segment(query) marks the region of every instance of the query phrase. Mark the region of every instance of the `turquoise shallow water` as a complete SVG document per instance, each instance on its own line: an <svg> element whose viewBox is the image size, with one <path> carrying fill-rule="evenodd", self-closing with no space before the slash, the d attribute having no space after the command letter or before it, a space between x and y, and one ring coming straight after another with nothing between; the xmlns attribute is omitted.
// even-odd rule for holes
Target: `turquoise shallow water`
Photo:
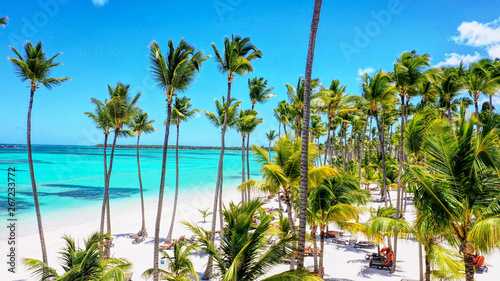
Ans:
<svg viewBox="0 0 500 281"><path fill-rule="evenodd" d="M39 145L33 147L33 156L35 173L42 213L56 213L63 214L66 209L72 209L102 203L104 181L103 148L80 146L53 146ZM0 183L0 216L6 216L8 207L7 202L7 170L13 166L16 170L16 216L21 217L34 214L34 210L27 157L27 150L25 146L20 146L16 148L0 148ZM186 194L202 189L215 189L217 169L220 152L211 150L179 150L180 180L179 188L180 192ZM110 194L112 202L126 201L132 198L139 198L139 184L137 170L136 149L116 149L110 186ZM142 180L146 199L157 198L159 186L162 155L162 149L141 149L140 153ZM224 161L224 186L235 186L241 182L241 153L237 151L226 151ZM165 199L172 198L175 187L175 150L168 150ZM250 162L252 178L260 178L258 167L251 154ZM112 150L108 149L108 156Z"/></svg>

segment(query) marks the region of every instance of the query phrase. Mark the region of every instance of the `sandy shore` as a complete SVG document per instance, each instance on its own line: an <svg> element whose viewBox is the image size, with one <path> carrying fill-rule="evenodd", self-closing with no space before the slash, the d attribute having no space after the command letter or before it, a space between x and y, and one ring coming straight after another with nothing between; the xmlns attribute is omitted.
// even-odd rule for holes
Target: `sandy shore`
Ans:
<svg viewBox="0 0 500 281"><path fill-rule="evenodd" d="M368 267L368 261L364 259L365 254L376 251L376 249L359 249L352 246L333 243L330 238L326 240L325 247L325 280L339 281L362 280L398 281L405 278L418 280L418 244L412 240L399 240L398 247L398 266L395 273L391 274L386 270L373 269ZM133 280L144 280L140 276L146 269L152 267L154 221L155 223L157 200L148 200L146 206L146 225L150 236L143 242L139 244L131 244L132 240L126 236L139 230L141 221L140 205L134 200L112 205L112 227L115 245L112 249L112 254L116 257L126 258L133 263ZM49 264L62 272L58 264L58 252L64 245L64 241L60 238L64 235L69 235L81 242L93 232L98 230L98 221L100 210L95 208L73 211L60 215L59 219L48 220L45 227L46 241L48 252ZM176 222L173 238L183 235L190 237L192 233L180 222L185 221L197 223L208 229L210 228L211 215L204 224L198 209L212 208L213 196L213 190L208 188L201 190L195 190L191 193L180 195ZM38 234L35 227L29 227L27 231L17 230L18 257L41 258ZM476 280L500 280L500 255L498 251L485 257L490 271L486 274L476 274ZM162 220L160 242L166 237L171 219L173 196L165 199ZM2 274L0 280L32 280L26 270L18 262L16 274ZM235 191L235 187L225 186L224 202L240 201L240 194ZM192 259L201 278L207 258L207 255L194 255ZM288 264L283 264L274 268L269 275L290 269ZM313 269L313 257L306 257L306 268ZM412 219L412 206L408 205L407 219ZM278 203L272 200L264 207L277 207ZM0 272L7 272L6 263L1 263ZM3 246L7 244L2 242L2 254L5 253ZM358 240L364 240L364 237L358 236ZM370 203L375 207L380 203ZM336 229L332 224L329 229ZM312 244L308 241L306 245Z"/></svg>

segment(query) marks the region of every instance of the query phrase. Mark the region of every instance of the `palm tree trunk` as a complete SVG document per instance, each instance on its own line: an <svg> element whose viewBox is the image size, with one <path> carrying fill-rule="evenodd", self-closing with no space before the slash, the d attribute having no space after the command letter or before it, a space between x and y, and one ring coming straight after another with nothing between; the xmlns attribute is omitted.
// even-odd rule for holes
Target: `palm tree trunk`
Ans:
<svg viewBox="0 0 500 281"><path fill-rule="evenodd" d="M173 209L171 222L168 234L166 239L166 243L170 244L172 240L173 231L175 222L176 213L176 209L178 200L179 180L179 147L180 123L177 123L176 126L176 157L176 185L174 199Z"/></svg>
<svg viewBox="0 0 500 281"><path fill-rule="evenodd" d="M308 176L308 143L310 114L310 86L316 38L322 4L322 0L315 0L315 2L310 34L305 74L304 89L304 101L303 120L301 157L301 163L300 206L300 217L298 243L298 259L297 268L302 269L304 266L304 255L306 226L307 206Z"/></svg>
<svg viewBox="0 0 500 281"><path fill-rule="evenodd" d="M107 231L108 235L111 235L110 209L109 190L111 176L112 172L114 156L114 152L116 147L116 142L119 134L120 128L115 128L113 141L111 153L110 158L110 162L109 169L107 175L108 181L107 179L107 184L105 187L105 193L104 198L105 196L107 211L106 209L107 215ZM104 254L108 257L110 257L110 251L111 243L107 243L106 245Z"/></svg>
<svg viewBox="0 0 500 281"><path fill-rule="evenodd" d="M327 160L328 155L330 147L330 135L331 129L330 131L331 123L331 118L328 118L328 123L327 132L328 132L327 136L327 140L325 144L324 161L324 166L326 166Z"/></svg>
<svg viewBox="0 0 500 281"><path fill-rule="evenodd" d="M362 162L364 154L364 141L369 120L371 121L370 118L372 117L370 117L368 118L364 128L362 137L361 142L361 146L359 158L359 163L358 180L361 187L361 178Z"/></svg>
<svg viewBox="0 0 500 281"><path fill-rule="evenodd" d="M242 185L245 181L245 138L246 137L242 136ZM245 190L242 190L242 202L245 202Z"/></svg>
<svg viewBox="0 0 500 281"><path fill-rule="evenodd" d="M34 95L36 89L35 85L31 87L30 100L27 121L27 138L28 160L29 164L30 176L32 187L33 196L35 207L36 212L39 235L41 245L42 255L42 261L46 264L48 264L47 253L45 242L42 220L36 184L34 169L32 154L31 139L31 117Z"/></svg>
<svg viewBox="0 0 500 281"><path fill-rule="evenodd" d="M106 150L107 146L107 142L109 134L105 132L104 143L104 183L105 183L104 187L108 186L108 182L107 169L108 171L107 164L107 155ZM100 234L103 234L104 232L105 215L106 211L107 202L106 198L106 194L104 194L101 213L100 230Z"/></svg>
<svg viewBox="0 0 500 281"><path fill-rule="evenodd" d="M145 210L144 201L143 188L141 176L140 162L139 151L139 146L140 134L138 135L137 144L137 156L138 174L140 187L141 205L142 219L142 223L140 232L142 233L146 231L145 222Z"/></svg>
<svg viewBox="0 0 500 281"><path fill-rule="evenodd" d="M248 133L247 140L246 153L247 171L247 178L248 180L250 179L250 175L249 158L249 145L250 133ZM251 195L250 193L250 189L248 189L247 192L247 198L249 202L250 200ZM253 110L253 105L252 108Z"/></svg>
<svg viewBox="0 0 500 281"><path fill-rule="evenodd" d="M279 119L279 127L278 125L279 131L279 137L281 137L281 119Z"/></svg>
<svg viewBox="0 0 500 281"><path fill-rule="evenodd" d="M372 141L372 122L370 122L369 137L368 143L369 147L368 156L368 164L372 163L371 162L370 157L371 157Z"/></svg>
<svg viewBox="0 0 500 281"><path fill-rule="evenodd" d="M221 198L222 190L223 178L223 163L225 148L225 135L227 123L228 110L230 105L230 99L232 78L229 75L228 80L228 89L227 93L226 106L224 116L224 123L221 130L221 151L219 161L216 189L214 197L213 213L211 231L210 242L214 244L215 238L215 231L216 225L217 209L218 199ZM213 259L210 255L209 258L206 269L203 276L203 280L207 280L211 278L213 273L212 266L213 268ZM221 227L221 236L223 230Z"/></svg>
<svg viewBox="0 0 500 281"><path fill-rule="evenodd" d="M425 281L431 281L431 275L430 277L431 269L430 262L429 251L430 253L429 245L424 245L425 253Z"/></svg>
<svg viewBox="0 0 500 281"><path fill-rule="evenodd" d="M474 281L474 276L473 255L472 255L468 253L464 253L463 256L464 263L465 265L465 269L466 281Z"/></svg>
<svg viewBox="0 0 500 281"><path fill-rule="evenodd" d="M419 281L424 281L423 266L422 248L422 244L419 240L418 243L418 247L419 265Z"/></svg>
<svg viewBox="0 0 500 281"><path fill-rule="evenodd" d="M323 279L324 258L324 251L325 233L325 227L326 226L322 225L320 227L320 247L319 266L319 277L320 275Z"/></svg>
<svg viewBox="0 0 500 281"><path fill-rule="evenodd" d="M384 134L384 130L380 128L380 124L377 113L375 113L375 117L376 121L377 129L379 132L378 137L379 135L379 139L382 156L383 166L382 165L383 179L383 187L382 191L383 197L385 203L385 207L387 207L387 196L386 175L386 167L385 154L384 141L385 143Z"/></svg>
<svg viewBox="0 0 500 281"><path fill-rule="evenodd" d="M400 145L401 149L399 151L399 160L398 175L402 175L403 169L404 138L405 132L405 104L404 95L401 95L401 132ZM401 176L398 176L397 196L396 207L396 220L400 221L399 220L400 216L401 204L401 191L402 185ZM394 272L396 268L397 258L397 252L398 232L398 228L396 227L394 235L394 252L393 265L391 269L391 273L395 273Z"/></svg>
<svg viewBox="0 0 500 281"><path fill-rule="evenodd" d="M293 235L295 235L295 226L293 218L292 209L292 199L289 193L289 191L284 191L283 193L285 197L285 202L287 209L287 214L289 221L290 228ZM295 266L295 264L296 258L294 254L292 254L290 266L290 270L293 270Z"/></svg>
<svg viewBox="0 0 500 281"><path fill-rule="evenodd" d="M320 274L320 273L318 265L318 261L317 248L318 250L316 236L317 225L315 223L314 225L311 229L311 234L313 241L313 257L314 271L318 273L319 276Z"/></svg>
<svg viewBox="0 0 500 281"><path fill-rule="evenodd" d="M171 98L168 98L167 103L167 117L166 124L164 141L162 159L162 166L160 184L158 202L157 208L157 212L155 224L154 245L153 253L154 257L153 266L153 281L159 281L159 274L158 270L159 262L159 244L160 228L162 211L165 183L168 147L169 131L171 119L171 105L172 101Z"/></svg>

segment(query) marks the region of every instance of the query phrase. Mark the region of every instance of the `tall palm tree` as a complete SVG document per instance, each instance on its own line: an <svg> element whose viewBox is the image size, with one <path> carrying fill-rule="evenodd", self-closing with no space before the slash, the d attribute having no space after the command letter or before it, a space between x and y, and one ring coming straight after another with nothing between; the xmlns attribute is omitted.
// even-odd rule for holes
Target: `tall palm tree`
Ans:
<svg viewBox="0 0 500 281"><path fill-rule="evenodd" d="M151 72L154 80L161 89L165 92L167 104L167 116L163 152L158 206L155 226L154 247L153 281L158 281L159 242L159 237L163 199L165 183L165 178L167 154L168 147L169 131L171 120L171 111L174 100L174 96L179 92L186 91L193 81L203 62L207 60L210 56L204 56L202 51L195 51L194 46L190 45L182 38L179 44L176 48L170 39L168 43L168 49L166 58L162 53L158 43L154 41L149 45L149 56Z"/></svg>
<svg viewBox="0 0 500 281"><path fill-rule="evenodd" d="M448 119L450 122L452 117L451 110L452 104L462 88L462 80L461 80L457 69L453 67L446 67L441 70L438 80L435 84L437 92L441 99L445 102L448 115Z"/></svg>
<svg viewBox="0 0 500 281"><path fill-rule="evenodd" d="M227 75L227 82L228 86L226 100L226 112L223 118L227 118L231 99L231 85L236 74L241 76L253 71L252 60L262 57L262 52L254 46L248 37L244 38L238 35L236 36L232 35L231 39L226 36L224 39L224 49L222 55L219 51L214 43L211 44L215 53L215 59L218 64L217 66L220 72ZM214 196L214 200L211 241L212 243L215 239L215 230L217 210L217 203L222 206L222 195L223 179L222 175L223 165L223 159L225 148L225 133L228 119L225 119L222 127L221 142L221 154L220 154L216 188ZM205 279L211 278L212 260L210 257L204 276Z"/></svg>
<svg viewBox="0 0 500 281"><path fill-rule="evenodd" d="M3 16L5 17L0 18L0 26L4 26L7 25L7 21L8 17L7 16Z"/></svg>
<svg viewBox="0 0 500 281"><path fill-rule="evenodd" d="M145 215L143 189L142 181L141 176L140 159L139 154L139 146L140 138L143 133L146 134L152 133L158 130L152 126L155 120L148 120L149 117L147 112L139 112L133 117L133 125L132 130L137 136L137 159L138 173L140 188L141 203L142 221L141 228L138 234L144 235L146 232L145 219Z"/></svg>
<svg viewBox="0 0 500 281"><path fill-rule="evenodd" d="M278 107L274 109L274 114L277 119L278 119L279 125L279 135L281 138L281 125L283 125L284 133L284 134L288 133L286 131L286 125L293 121L288 117L290 117L289 112L288 113L290 106L285 100L283 100L278 103Z"/></svg>
<svg viewBox="0 0 500 281"><path fill-rule="evenodd" d="M383 106L395 102L395 95L390 86L391 77L386 73L380 70L372 77L366 74L363 78L362 85L363 97L368 104L368 108L375 118L378 132L379 142L382 158L383 187L382 192L382 198L387 199L386 167L385 152L385 135L379 119L379 111L381 111ZM384 200L386 205L388 200Z"/></svg>
<svg viewBox="0 0 500 281"><path fill-rule="evenodd" d="M246 150L245 143L245 138L255 129L257 125L261 124L263 122L263 118L257 118L258 112L252 109L247 110L240 110L238 119L235 125L237 130L241 134L242 138L242 183L244 183L246 179L245 178L245 154ZM245 193L243 190L242 195L242 202L250 200L250 192L247 193L247 197L245 200ZM248 152L247 155L248 157Z"/></svg>
<svg viewBox="0 0 500 281"><path fill-rule="evenodd" d="M41 280L73 281L74 280L124 280L127 273L133 264L124 259L118 258L104 258L103 248L102 245L104 240L110 237L97 232L91 235L88 240L84 240L84 249L77 248L75 241L71 237L65 236L63 238L66 242L66 247L60 252L61 256L60 260L64 263L60 264L64 270L64 274L60 275L57 273L56 269L49 267L47 263L41 261L36 259L27 258L22 261L32 274Z"/></svg>
<svg viewBox="0 0 500 281"><path fill-rule="evenodd" d="M48 59L42 48L42 41L38 42L35 47L29 41L24 44L24 57L13 47L10 49L16 54L17 58L8 57L12 63L17 74L22 82L29 80L30 86L30 99L27 120L27 138L28 160L33 196L35 207L42 253L43 262L47 264L47 257L42 220L38 198L32 154L31 139L31 116L35 91L40 87L44 86L50 91L52 87L61 85L63 82L71 80L67 77L53 78L50 75L53 68L62 64L54 61L61 53L59 53Z"/></svg>
<svg viewBox="0 0 500 281"><path fill-rule="evenodd" d="M176 144L176 184L174 200L172 218L171 223L168 234L166 239L167 243L171 243L176 213L176 208L178 199L179 177L179 157L178 153L179 145L179 135L180 123L184 121L185 122L191 118L196 114L200 112L199 110L195 109L192 110L190 109L192 105L190 101L191 99L187 97L180 98L176 97L172 110L172 114L171 123L176 126L177 131Z"/></svg>
<svg viewBox="0 0 500 281"><path fill-rule="evenodd" d="M275 244L268 248L267 243L273 218L273 216L265 213L260 207L264 204L256 199L248 202L237 205L231 202L228 208L225 208L223 212L227 227L224 228L224 237L219 246L212 242L204 234L204 230L200 227L193 225L187 223L191 230L200 237L200 242L203 248L208 254L214 258L222 280L227 281L237 280L242 281L261 280L265 281L278 280L293 280L291 281L307 280L318 281L322 279L310 272L303 270L288 271L262 279L259 279L273 267L283 262L286 255L291 255L293 252L290 247L284 247L296 238L290 233L286 236L279 239ZM259 221L256 223L252 222L255 215L259 215Z"/></svg>
<svg viewBox="0 0 500 281"><path fill-rule="evenodd" d="M193 276L198 281L199 279L192 262L189 258L189 254L190 255L197 251L198 245L196 244L188 244L185 242L179 242L174 244L173 248L173 257L168 252L161 250L163 257L162 259L166 260L166 264L167 270L159 269L160 273L160 280L177 281L188 281L193 280L188 276ZM152 267L143 273L142 277L147 279L151 277L153 272Z"/></svg>
<svg viewBox="0 0 500 281"><path fill-rule="evenodd" d="M270 130L270 132L268 133L266 133L266 137L269 142L269 146L268 150L269 158L271 158L271 146L272 142L277 137L279 136L275 134L275 130Z"/></svg>
<svg viewBox="0 0 500 281"><path fill-rule="evenodd" d="M298 248L298 260L297 267L300 269L304 267L304 255L306 228L307 200L309 168L308 159L309 147L308 143L310 115L310 108L311 90L314 86L314 80L311 80L315 46L316 40L316 35L318 28L322 4L322 0L315 0L314 8L309 39L305 73L304 88L304 99L303 122L301 157L301 167L300 172L301 176L300 189L300 218L299 225Z"/></svg>
<svg viewBox="0 0 500 281"><path fill-rule="evenodd" d="M305 80L303 76L299 76L296 88L289 84L286 84L287 89L287 93L289 100L290 104L295 112L293 122L296 129L295 134L297 138L301 135L302 129L302 121L304 114L305 90ZM314 89L320 85L319 78L310 80L310 85L307 92L311 93ZM314 98L318 97L318 92L312 96Z"/></svg>
<svg viewBox="0 0 500 281"><path fill-rule="evenodd" d="M499 136L493 123L485 123L481 132L475 133L473 128L478 122L474 114L468 121L465 115L465 107L462 105L460 118L456 127L446 121L437 119L431 123L425 134L423 148L427 159L426 167L410 164L409 168L415 188L415 207L419 210L433 210L428 215L433 216L436 224L444 231L451 230L458 242L459 251L463 254L463 260L465 267L466 281L474 281L473 253L477 251L487 253L496 247L500 238L500 180L498 174L500 166L500 152L498 148Z"/></svg>
<svg viewBox="0 0 500 281"><path fill-rule="evenodd" d="M259 78L255 77L252 79L248 78L248 85L250 92L250 97L252 104L252 111L257 103L265 103L277 95L271 93L274 89L274 87L268 88L268 81L264 80L264 76ZM248 179L250 179L249 151L250 149L249 142L250 144L250 133L249 131L247 138L246 150L247 156L246 154L247 164L247 171Z"/></svg>

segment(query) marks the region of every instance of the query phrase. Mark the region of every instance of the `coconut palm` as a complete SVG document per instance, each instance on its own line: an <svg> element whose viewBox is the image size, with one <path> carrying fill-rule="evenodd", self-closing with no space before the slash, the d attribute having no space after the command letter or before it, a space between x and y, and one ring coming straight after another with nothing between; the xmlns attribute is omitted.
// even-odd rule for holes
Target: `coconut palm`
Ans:
<svg viewBox="0 0 500 281"><path fill-rule="evenodd" d="M255 199L245 203L236 205L231 202L228 207L223 210L224 218L228 225L224 229L224 237L221 241L220 245L216 245L209 240L204 234L204 230L197 226L186 223L194 233L199 236L202 247L208 254L214 258L218 270L221 276L221 280L226 281L236 280L240 281L261 280L322 280L306 270L290 271L285 272L263 279L259 279L273 267L283 262L286 256L293 253L292 248L283 246L288 244L296 238L290 233L286 236L279 239L275 244L268 248L267 243L273 218L260 208L264 203ZM259 216L258 222L254 223L253 220L254 216Z"/></svg>
<svg viewBox="0 0 500 281"><path fill-rule="evenodd" d="M302 121L304 114L305 84L305 80L303 76L299 76L296 88L289 84L284 84L287 88L287 93L289 100L290 104L296 112L294 115L293 123L296 129L295 131L295 135L297 138L301 135L302 129ZM319 78L311 80L309 88L307 92L311 92L320 85ZM317 92L312 98L315 98L319 96Z"/></svg>
<svg viewBox="0 0 500 281"><path fill-rule="evenodd" d="M235 126L237 130L241 134L242 138L242 183L244 183L246 179L245 178L245 137L251 133L256 127L263 122L263 118L257 118L258 112L252 109L247 110L240 110L238 119L237 120ZM242 201L244 202L247 195L246 201L250 200L250 191L245 195L244 190L242 193Z"/></svg>
<svg viewBox="0 0 500 281"><path fill-rule="evenodd" d="M462 87L462 80L461 80L457 69L453 67L446 67L441 70L439 77L435 84L437 92L441 99L445 102L449 120L450 122L452 117L451 110L451 106L453 102L458 95Z"/></svg>
<svg viewBox="0 0 500 281"><path fill-rule="evenodd" d="M158 130L152 126L155 120L148 120L149 117L147 112L140 112L139 110L133 118L133 124L132 130L137 136L137 159L138 173L140 188L141 203L142 221L141 228L139 232L140 236L146 234L145 217L143 188L141 176L140 162L139 151L139 146L140 138L143 133L146 134L152 133Z"/></svg>
<svg viewBox="0 0 500 281"><path fill-rule="evenodd" d="M355 178L345 173L326 179L323 184L312 190L309 196L309 209L314 213L314 217L320 229L320 254L318 270L318 274L321 275L323 264L325 233L327 225L332 222L340 224L353 220L358 221L361 209L354 205L365 205L369 197L369 192L360 189L359 184Z"/></svg>
<svg viewBox="0 0 500 281"><path fill-rule="evenodd" d="M427 159L426 167L411 165L409 169L413 179L416 208L420 210L433 210L428 214L433 216L436 222L443 231L450 229L458 240L459 250L463 257L465 268L466 280L470 281L474 279L473 255L476 250L487 253L498 245L497 241L500 237L500 193L498 172L500 164L500 152L498 148L499 137L495 127L491 124L485 124L482 131L476 134L473 127L479 123L474 114L468 121L465 115L465 107L462 105L460 118L456 128L444 120L437 119L430 124L425 135L423 148Z"/></svg>
<svg viewBox="0 0 500 281"><path fill-rule="evenodd" d="M226 112L223 116L227 118L231 100L231 88L234 77L237 75L243 76L247 73L253 72L252 60L262 57L262 52L254 46L248 37L244 38L238 35L236 36L232 35L231 39L226 36L224 39L224 49L222 55L214 43L211 44L215 53L215 59L218 65L217 66L220 72L227 75L227 80L228 86L226 100ZM217 202L222 207L222 194L223 180L222 175L223 163L223 159L225 148L225 134L227 127L227 119L225 119L222 126L221 143L221 151L220 155L216 187L214 198L213 216L211 234L211 241L215 241L215 230L217 210ZM205 280L211 277L212 259L209 260L204 276Z"/></svg>
<svg viewBox="0 0 500 281"><path fill-rule="evenodd" d="M98 232L91 235L88 240L84 240L84 249L79 249L75 242L71 237L65 236L62 238L66 241L66 245L60 253L62 262L61 266L65 272L60 276L55 269L50 267L45 263L39 260L28 258L23 260L23 262L33 276L39 280L53 280L62 281L85 280L125 280L125 276L132 265L127 260L119 258L104 258L102 247L103 241L109 239L109 236L100 234Z"/></svg>
<svg viewBox="0 0 500 281"><path fill-rule="evenodd" d="M168 234L166 239L167 243L171 243L174 226L175 222L177 202L178 200L179 176L179 152L178 154L179 146L179 131L181 122L185 122L201 111L194 109L192 110L190 109L192 105L190 102L191 99L187 97L181 97L183 98L176 97L172 110L172 114L171 123L176 126L177 131L176 144L176 184L174 200L172 218Z"/></svg>
<svg viewBox="0 0 500 281"><path fill-rule="evenodd" d="M7 16L3 16L5 17L0 18L0 26L4 26L7 25L7 18L8 20Z"/></svg>
<svg viewBox="0 0 500 281"><path fill-rule="evenodd" d="M490 104L492 104L492 97L496 92L500 85L500 76L494 76L492 71L490 71L493 66L491 59L485 58L471 64L467 69L462 65L460 65L459 70L459 74L462 80L463 85L473 99L474 103L476 117L479 121L478 99L479 101L481 94L489 95L490 99Z"/></svg>
<svg viewBox="0 0 500 281"><path fill-rule="evenodd" d="M286 127L287 125L293 121L290 117L291 117L290 113L289 113L291 106L287 101L283 100L278 103L278 107L274 109L274 115L277 119L279 123L279 135L281 138L281 125L283 125L284 133L285 134L287 134Z"/></svg>
<svg viewBox="0 0 500 281"><path fill-rule="evenodd" d="M275 96L277 95L271 93L274 87L268 88L267 84L268 84L267 80L264 80L264 76L259 78L255 77L252 79L248 78L248 85L250 92L250 97L252 104L252 111L257 103L265 103ZM249 151L250 149L249 142L250 144L250 133L249 131L247 138L246 150L247 156L246 154L247 164L247 171L248 179L250 179Z"/></svg>
<svg viewBox="0 0 500 281"><path fill-rule="evenodd" d="M272 141L278 137L279 136L275 134L275 130L270 130L270 132L268 133L266 133L267 140L269 141L269 146L268 150L269 158L271 158L271 145Z"/></svg>
<svg viewBox="0 0 500 281"><path fill-rule="evenodd" d="M155 226L154 247L154 265L153 280L158 281L159 238L165 181L166 165L170 124L171 122L171 111L174 100L174 96L179 92L186 91L193 81L203 62L207 60L210 56L204 56L202 51L195 51L194 46L190 45L182 38L179 45L175 48L172 40L169 40L168 45L167 57L164 56L157 42L153 41L149 47L149 56L151 72L154 80L160 88L164 91L167 98L167 116L162 159L162 165L157 213Z"/></svg>
<svg viewBox="0 0 500 281"><path fill-rule="evenodd" d="M238 188L241 190L252 188L261 191L273 194L281 192L284 196L290 227L295 235L295 229L292 211L293 194L299 194L300 182L300 170L301 144L300 140L288 138L290 136L283 136L276 141L273 148L275 152L274 156L270 159L266 150L257 146L252 146L256 160L261 166L260 171L264 181L254 180L248 180ZM313 143L309 143L309 157L307 162L309 166L307 179L311 188L318 186L326 178L337 174L337 171L328 166L316 167L313 166L314 160L320 155L317 146ZM292 257L291 270L294 265L294 260Z"/></svg>
<svg viewBox="0 0 500 281"><path fill-rule="evenodd" d="M190 244L190 245L185 242L179 242L174 244L173 249L173 257L166 251L160 250L163 256L162 259L166 260L166 264L167 270L159 269L160 278L161 280L176 281L188 281L193 280L188 276L193 276L197 281L199 280L198 275L195 270L193 264L189 258L189 254L190 255L197 251L198 245L196 244ZM145 271L142 275L142 277L147 279L151 277L153 272L152 268Z"/></svg>
<svg viewBox="0 0 500 281"><path fill-rule="evenodd" d="M369 109L375 118L377 127L380 147L382 158L383 187L382 192L382 196L384 199L386 206L387 204L386 198L387 194L386 171L385 148L385 135L379 119L379 111L381 111L383 106L395 102L395 95L390 86L390 76L379 69L379 72L372 77L366 74L363 78L362 87L363 93L363 97L366 101Z"/></svg>
<svg viewBox="0 0 500 281"><path fill-rule="evenodd" d="M27 138L28 160L33 196L37 219L38 228L42 252L43 262L47 264L47 257L42 220L38 198L32 154L31 139L31 116L35 91L40 87L43 86L50 90L55 86L60 86L63 82L71 80L67 77L53 78L50 75L53 68L62 64L54 61L62 53L59 53L48 59L42 48L42 43L39 41L35 47L29 41L24 44L24 56L12 46L11 49L15 54L17 58L8 57L12 63L17 74L22 82L29 80L30 86L30 98L27 121Z"/></svg>

